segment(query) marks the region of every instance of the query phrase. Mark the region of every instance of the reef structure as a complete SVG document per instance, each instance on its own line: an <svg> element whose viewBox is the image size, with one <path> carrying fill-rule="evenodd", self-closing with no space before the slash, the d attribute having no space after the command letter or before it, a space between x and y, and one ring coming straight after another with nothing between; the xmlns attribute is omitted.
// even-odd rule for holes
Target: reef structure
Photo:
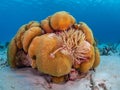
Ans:
<svg viewBox="0 0 120 90"><path fill-rule="evenodd" d="M78 79L81 74L89 72L90 69L94 69L95 68L99 65L100 61L100 56L99 51L95 43L96 43L94 39L92 31L84 22L76 23L76 21L74 17L67 12L65 11L60 11L48 17L40 22L32 21L20 27L20 28L16 34L12 39L8 47L7 55L8 61L9 64L11 68L15 68L30 67L36 69L40 72L44 74L49 76L51 82L57 83L61 83L65 82L69 80L74 80Z"/></svg>

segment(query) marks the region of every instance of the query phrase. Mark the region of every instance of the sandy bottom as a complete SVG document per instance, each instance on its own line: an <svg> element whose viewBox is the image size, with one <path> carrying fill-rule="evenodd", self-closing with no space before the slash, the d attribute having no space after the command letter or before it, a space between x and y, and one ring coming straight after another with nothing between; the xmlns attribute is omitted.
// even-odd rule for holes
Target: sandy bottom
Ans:
<svg viewBox="0 0 120 90"><path fill-rule="evenodd" d="M98 68L97 66L96 72L91 71L86 77L81 79L82 80L70 81L64 84L48 84L43 77L40 76L38 72L36 72L36 70L30 68L14 69L8 68L10 67L3 64L6 60L6 51L2 51L1 53L0 51L0 90L120 90L120 56L114 56L116 55L110 56L101 56L101 62L99 66Z"/></svg>

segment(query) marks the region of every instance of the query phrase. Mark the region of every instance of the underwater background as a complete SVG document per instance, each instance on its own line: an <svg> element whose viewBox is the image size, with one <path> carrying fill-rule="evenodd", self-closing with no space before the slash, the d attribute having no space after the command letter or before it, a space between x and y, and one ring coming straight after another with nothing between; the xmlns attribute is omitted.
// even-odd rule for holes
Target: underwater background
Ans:
<svg viewBox="0 0 120 90"><path fill-rule="evenodd" d="M96 39L100 42L118 42L120 39L120 0L0 0L0 42L6 42L11 40L14 35L15 35L19 28L21 26L24 24L28 23L28 22L33 20L35 21L39 21L39 22L44 19L48 16L58 11L66 11L68 12L75 17L77 22L83 21L84 22L88 24L88 25L92 30Z"/></svg>
<svg viewBox="0 0 120 90"><path fill-rule="evenodd" d="M55 90L120 90L120 70L119 72L120 66L120 0L0 0L0 90ZM48 82L52 80L47 80L50 78L45 75L47 79L36 70L38 69L34 69L30 67L21 68L17 69L10 68L10 63L14 62L12 63L19 61L17 60L23 61L31 59L29 56L29 52L25 53L23 46L22 49L18 49L17 43L13 41L15 41L15 40L11 40L16 34L18 30L21 26L30 22L31 21L36 21L40 22L46 18L46 17L50 16L59 11L64 11L68 12L76 19L77 23L81 22L81 21L86 23L92 30L95 38L98 42L99 43L94 46L94 52L92 48L93 53L91 58L99 61L96 62L99 63L98 67L93 70L89 70L89 71L86 77L82 77L81 73L81 77L77 80L73 82L68 78L68 82L64 84L55 84L51 82L50 83ZM45 48L41 48L43 52L41 55L44 55L47 45L45 45ZM88 44L85 45L87 45L86 49L89 49ZM36 59L35 55L31 58ZM33 51L37 50L37 47L35 46L36 47ZM54 54L54 51L53 54L51 52L50 56ZM84 56L82 60L85 60ZM11 41L12 44L8 43ZM74 69L72 66L71 70ZM80 50L84 49L84 45L82 49ZM8 45L9 44L9 49L8 47L7 49ZM97 53L99 54L101 55L97 55ZM97 49L98 47L99 51ZM77 71L76 74L78 73ZM73 76L74 78L74 73Z"/></svg>

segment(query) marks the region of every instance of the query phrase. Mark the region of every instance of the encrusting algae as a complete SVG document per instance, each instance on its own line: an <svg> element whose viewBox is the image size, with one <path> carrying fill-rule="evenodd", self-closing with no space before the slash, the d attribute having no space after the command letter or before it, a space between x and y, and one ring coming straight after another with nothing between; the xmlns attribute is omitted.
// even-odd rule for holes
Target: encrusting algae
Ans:
<svg viewBox="0 0 120 90"><path fill-rule="evenodd" d="M49 75L52 82L57 83L61 83L65 82L69 80L76 80L81 74L86 73L91 69L95 68L99 65L100 61L100 56L98 48L93 44L95 43L92 31L84 22L81 22L77 24L75 18L67 12L63 11L59 11L43 20L39 23L35 21L29 22L30 23L24 25L20 28L15 36L11 41L9 45L7 54L8 60L9 63L12 68L17 68L30 66L33 68L37 69L41 73Z"/></svg>

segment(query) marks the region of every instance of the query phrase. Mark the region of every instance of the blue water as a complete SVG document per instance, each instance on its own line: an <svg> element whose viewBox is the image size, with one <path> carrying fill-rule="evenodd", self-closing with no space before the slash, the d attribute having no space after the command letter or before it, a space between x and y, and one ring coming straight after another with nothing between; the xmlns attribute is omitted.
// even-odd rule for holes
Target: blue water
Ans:
<svg viewBox="0 0 120 90"><path fill-rule="evenodd" d="M27 23L32 20L39 21L43 20L43 19L52 14L58 11L63 11L63 10L68 12L74 16L76 18L77 22L82 21L86 22L91 28L93 31L95 37L98 41L103 42L116 42L120 41L120 0L0 0L0 42L4 42L12 40L11 39L16 33L20 26Z"/></svg>

